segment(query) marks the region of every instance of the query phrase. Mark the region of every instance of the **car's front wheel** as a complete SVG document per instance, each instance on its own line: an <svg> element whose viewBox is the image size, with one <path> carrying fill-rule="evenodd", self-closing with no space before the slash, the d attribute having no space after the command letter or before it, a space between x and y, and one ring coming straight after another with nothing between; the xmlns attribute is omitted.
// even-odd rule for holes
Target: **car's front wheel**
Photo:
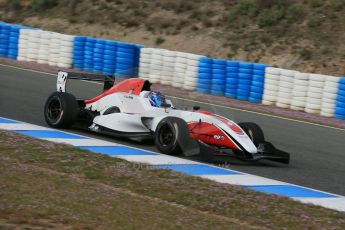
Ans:
<svg viewBox="0 0 345 230"><path fill-rule="evenodd" d="M183 151L184 143L190 139L189 129L188 128L187 123L183 120L179 118L173 117L166 117L160 121L155 131L155 136L154 138L156 147L164 154L175 155L181 154Z"/></svg>
<svg viewBox="0 0 345 230"><path fill-rule="evenodd" d="M245 122L243 123L238 123L238 124L250 138L257 148L260 143L264 143L265 141L264 135L263 131L260 126L255 123L251 122Z"/></svg>
<svg viewBox="0 0 345 230"><path fill-rule="evenodd" d="M45 119L48 125L57 128L68 128L72 126L76 120L78 115L79 111L78 103L76 99L72 94L60 92L55 92L50 95L46 101L44 109L44 113Z"/></svg>

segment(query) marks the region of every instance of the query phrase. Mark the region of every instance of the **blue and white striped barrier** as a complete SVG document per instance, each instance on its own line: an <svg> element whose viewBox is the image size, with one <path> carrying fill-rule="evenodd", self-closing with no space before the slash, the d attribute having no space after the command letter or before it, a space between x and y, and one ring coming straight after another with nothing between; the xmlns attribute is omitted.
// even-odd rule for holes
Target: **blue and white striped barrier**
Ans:
<svg viewBox="0 0 345 230"><path fill-rule="evenodd" d="M132 162L149 164L157 168L168 169L179 172L212 180L218 182L242 186L253 190L265 193L285 196L304 203L309 203L336 210L341 212L345 212L345 197L330 193L304 187L287 183L266 178L228 169L180 158L126 146L115 143L61 131L0 117L0 129L12 131L35 138L51 141L57 143L66 143L95 153L102 154L123 159Z"/></svg>
<svg viewBox="0 0 345 230"><path fill-rule="evenodd" d="M113 41L81 36L68 35L0 22L0 57L7 57L23 61L34 61L39 63L68 68L75 68L87 71L123 77L140 77L153 82L180 88L219 96L223 95L232 98L297 110L329 117L344 119L343 106L343 82L340 83L338 92L338 78L324 75L304 73L296 71L269 67L263 64L207 58L203 56L188 53L171 51L163 49L145 48L141 45L117 41Z"/></svg>
<svg viewBox="0 0 345 230"><path fill-rule="evenodd" d="M111 75L115 75L123 77L134 77L138 76L138 71L140 50L143 46L141 45L116 41L111 41L82 36L65 35L53 32L40 30L16 25L12 25L5 23L0 23L0 57L9 57L21 61L32 61L53 66L57 66L65 68L70 68L74 67L82 70Z"/></svg>

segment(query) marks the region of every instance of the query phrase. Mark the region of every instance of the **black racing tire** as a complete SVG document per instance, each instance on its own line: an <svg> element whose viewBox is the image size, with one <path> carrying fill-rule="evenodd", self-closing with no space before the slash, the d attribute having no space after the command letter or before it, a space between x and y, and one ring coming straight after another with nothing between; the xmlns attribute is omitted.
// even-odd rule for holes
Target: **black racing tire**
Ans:
<svg viewBox="0 0 345 230"><path fill-rule="evenodd" d="M245 132L250 138L257 148L260 143L264 143L265 141L264 133L260 126L255 123L251 122L245 122L243 123L238 123L238 124Z"/></svg>
<svg viewBox="0 0 345 230"><path fill-rule="evenodd" d="M78 103L74 95L67 93L59 92L55 92L50 95L46 101L44 109L44 113L45 119L48 125L55 128L70 128L74 124L78 117L79 109Z"/></svg>
<svg viewBox="0 0 345 230"><path fill-rule="evenodd" d="M182 149L183 143L191 138L189 132L188 126L186 122L182 119L174 117L166 117L160 121L156 128L154 136L154 140L155 144L159 151L165 154L172 155L177 155L182 153Z"/></svg>

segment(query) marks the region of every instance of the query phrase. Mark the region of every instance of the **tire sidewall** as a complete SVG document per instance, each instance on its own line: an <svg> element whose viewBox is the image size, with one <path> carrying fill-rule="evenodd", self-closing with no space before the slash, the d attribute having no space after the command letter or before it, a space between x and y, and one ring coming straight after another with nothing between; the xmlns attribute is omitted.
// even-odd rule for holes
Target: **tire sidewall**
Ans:
<svg viewBox="0 0 345 230"><path fill-rule="evenodd" d="M45 114L44 112L45 118L46 120L49 125L53 126L58 125L63 117L63 113L64 107L63 109L63 104L60 97L56 94L52 94L47 100L46 104L45 105ZM48 114L49 105L53 102L53 100L58 100L61 107L62 111L60 114L58 119L56 120L51 119Z"/></svg>
<svg viewBox="0 0 345 230"><path fill-rule="evenodd" d="M72 94L59 92L55 92L49 96L45 104L44 113L45 119L48 125L49 125L56 128L68 128L73 125L77 118L79 110L78 108L78 104L76 99ZM58 100L60 104L61 108L61 112L58 119L54 120L49 117L48 112L48 108L50 104L51 104L53 100Z"/></svg>
<svg viewBox="0 0 345 230"><path fill-rule="evenodd" d="M162 153L172 155L177 155L183 152L182 151L180 144L181 141L184 137L185 139L184 134L189 136L189 132L188 127L185 121L179 118L171 117L167 117L160 121L156 129L154 141L156 146ZM163 145L160 140L160 134L161 130L165 125L169 127L173 133L174 139L170 145L166 146Z"/></svg>

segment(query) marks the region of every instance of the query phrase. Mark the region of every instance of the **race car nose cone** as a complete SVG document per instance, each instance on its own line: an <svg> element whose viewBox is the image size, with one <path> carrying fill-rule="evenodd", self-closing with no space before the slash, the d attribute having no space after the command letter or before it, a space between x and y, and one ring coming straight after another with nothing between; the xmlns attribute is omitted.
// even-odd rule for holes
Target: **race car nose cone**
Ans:
<svg viewBox="0 0 345 230"><path fill-rule="evenodd" d="M258 152L257 148L253 145L253 146L250 147L252 148L248 148L246 149L248 152L253 154Z"/></svg>

